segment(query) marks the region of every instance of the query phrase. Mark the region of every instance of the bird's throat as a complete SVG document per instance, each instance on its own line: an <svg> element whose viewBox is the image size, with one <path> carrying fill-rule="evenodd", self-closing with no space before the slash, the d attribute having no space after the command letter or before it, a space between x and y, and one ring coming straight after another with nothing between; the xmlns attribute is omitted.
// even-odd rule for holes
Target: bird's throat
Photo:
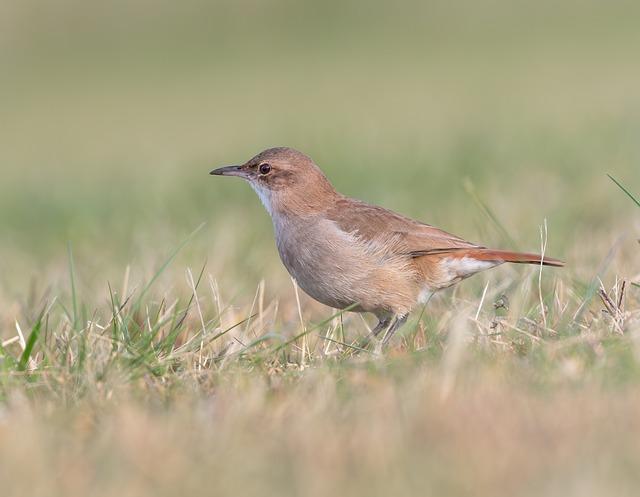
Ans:
<svg viewBox="0 0 640 497"><path fill-rule="evenodd" d="M267 212L273 217L272 198L272 193L269 189L250 181L251 186L256 193L260 199Z"/></svg>

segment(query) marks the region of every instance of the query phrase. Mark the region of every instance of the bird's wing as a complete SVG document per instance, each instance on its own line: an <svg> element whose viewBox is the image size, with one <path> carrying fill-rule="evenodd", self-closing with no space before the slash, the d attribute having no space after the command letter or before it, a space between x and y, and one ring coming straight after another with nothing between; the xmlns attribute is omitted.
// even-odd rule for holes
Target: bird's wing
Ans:
<svg viewBox="0 0 640 497"><path fill-rule="evenodd" d="M325 215L334 222L345 232L352 233L367 242L387 244L392 252L413 257L452 252L463 249L476 248L482 248L481 246L468 242L456 236L434 227L411 219L384 208L367 204L363 202L347 198L341 198L330 207Z"/></svg>

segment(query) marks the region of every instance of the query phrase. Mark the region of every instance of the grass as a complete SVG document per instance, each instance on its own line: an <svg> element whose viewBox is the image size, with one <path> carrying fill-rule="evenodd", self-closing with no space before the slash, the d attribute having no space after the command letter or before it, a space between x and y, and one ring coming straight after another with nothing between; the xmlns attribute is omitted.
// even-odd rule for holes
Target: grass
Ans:
<svg viewBox="0 0 640 497"><path fill-rule="evenodd" d="M626 194L639 208L640 206L640 201L621 184L620 182L610 175L607 176Z"/></svg>
<svg viewBox="0 0 640 497"><path fill-rule="evenodd" d="M0 133L0 484L2 496L174 495L178 492L245 495L635 495L638 485L640 272L637 241L639 92L637 7L627 2L538 2L535 8L500 0L491 6L410 1L393 10L382 2L268 3L158 3L151 13L143 2L95 7L72 0L51 9L13 1L1 6L0 60L10 69L0 79L3 108ZM384 353L358 347L372 321L323 307L296 290L277 257L267 214L244 183L207 177L212 166L241 160L271 145L292 145L314 157L341 192L386 206L487 245L545 253L566 260L567 268L500 267L435 296L426 307L415 312Z"/></svg>
<svg viewBox="0 0 640 497"><path fill-rule="evenodd" d="M513 272L498 283L487 282L479 300L470 292L456 291L429 304L429 312L413 318L385 354L360 349L356 344L366 329L356 316L338 313L316 324L290 322L278 317L278 303L265 301L263 284L250 305L237 310L225 305L211 274L189 271L190 293L176 297L156 287L179 249L172 253L148 282L129 292L109 290L103 305L91 308L75 290L73 258L69 258L70 303L48 299L25 340L12 340L0 349L0 402L4 405L0 433L3 464L0 476L15 495L37 495L44 484L48 495L172 494L179 489L257 495L349 493L367 495L431 493L449 495L509 495L631 493L635 487L639 456L632 441L638 429L635 412L640 371L636 334L640 316L640 293L619 282L611 289L567 284L563 275L533 268L524 275ZM607 276L605 267L593 281Z"/></svg>

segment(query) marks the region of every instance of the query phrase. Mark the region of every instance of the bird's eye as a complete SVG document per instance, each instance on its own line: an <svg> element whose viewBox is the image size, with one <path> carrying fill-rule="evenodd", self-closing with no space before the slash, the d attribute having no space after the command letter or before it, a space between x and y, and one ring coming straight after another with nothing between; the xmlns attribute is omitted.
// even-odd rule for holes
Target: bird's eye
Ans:
<svg viewBox="0 0 640 497"><path fill-rule="evenodd" d="M259 166L259 170L260 174L264 175L268 174L271 170L271 166L269 165L270 164L264 163Z"/></svg>

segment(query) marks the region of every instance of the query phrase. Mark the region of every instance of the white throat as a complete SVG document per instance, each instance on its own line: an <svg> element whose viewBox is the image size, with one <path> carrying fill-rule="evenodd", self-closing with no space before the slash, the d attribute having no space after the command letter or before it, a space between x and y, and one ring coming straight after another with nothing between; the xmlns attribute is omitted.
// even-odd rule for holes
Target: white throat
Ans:
<svg viewBox="0 0 640 497"><path fill-rule="evenodd" d="M263 187L260 185L250 181L249 183L256 193L260 199L267 212L272 216L273 212L272 213L271 198L271 193L268 189Z"/></svg>

